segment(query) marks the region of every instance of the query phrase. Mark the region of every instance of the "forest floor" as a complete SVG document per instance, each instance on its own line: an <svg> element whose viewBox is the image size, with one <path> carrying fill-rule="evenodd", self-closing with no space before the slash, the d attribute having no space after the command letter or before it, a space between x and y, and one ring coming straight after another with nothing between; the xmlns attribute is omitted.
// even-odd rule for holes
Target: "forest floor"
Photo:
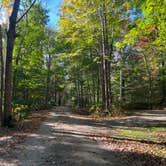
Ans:
<svg viewBox="0 0 166 166"><path fill-rule="evenodd" d="M113 118L96 118L88 116L85 116L74 113L67 107L58 107L52 110L39 112L32 115L24 121L24 124L20 124L20 130L0 130L0 166L159 166L166 166L166 111L154 110L139 111L130 116ZM23 127L27 125L29 127Z"/></svg>

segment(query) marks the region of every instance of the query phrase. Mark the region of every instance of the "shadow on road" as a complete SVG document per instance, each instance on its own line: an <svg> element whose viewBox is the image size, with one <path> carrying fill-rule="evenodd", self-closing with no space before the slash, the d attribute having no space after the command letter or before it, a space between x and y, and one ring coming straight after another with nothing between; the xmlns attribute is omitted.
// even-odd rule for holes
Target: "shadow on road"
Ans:
<svg viewBox="0 0 166 166"><path fill-rule="evenodd" d="M152 156L152 155L141 153L122 151L115 148L110 149L107 145L103 145L89 138L97 135L102 137L104 133L110 131L111 135L111 129L117 127L123 127L124 125L127 127L134 127L139 125L143 121L143 117L132 117L135 119L126 118L120 120L106 121L98 122L94 120L83 118L74 114L69 113L68 111L64 111L64 109L57 110L52 112L51 118L44 122L37 133L32 135L26 140L24 144L19 145L16 149L13 150L13 158L0 156L0 165L3 165L5 163L9 165L34 166L99 166L148 166L146 165L155 166L165 166L166 162L161 158ZM158 124L165 125L164 120L163 122L156 120L151 121L146 119L146 123L149 125L158 126Z"/></svg>

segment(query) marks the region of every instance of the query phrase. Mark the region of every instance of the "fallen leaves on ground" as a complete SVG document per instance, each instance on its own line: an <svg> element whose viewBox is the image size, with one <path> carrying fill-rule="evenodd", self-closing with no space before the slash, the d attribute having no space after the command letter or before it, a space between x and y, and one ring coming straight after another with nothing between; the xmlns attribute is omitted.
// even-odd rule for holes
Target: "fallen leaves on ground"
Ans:
<svg viewBox="0 0 166 166"><path fill-rule="evenodd" d="M42 110L44 111L40 111L32 113L32 114L25 119L21 121L13 128L0 128L0 155L1 157L5 156L6 157L10 157L11 153L11 149L14 149L16 145L21 143L24 142L25 138L32 133L35 132L42 122L50 116L48 111L46 110Z"/></svg>
<svg viewBox="0 0 166 166"><path fill-rule="evenodd" d="M166 153L164 153L166 150L166 149L165 145L151 144L143 143L135 141L123 140L113 138L105 136L99 137L94 135L88 138L92 139L92 140L102 144L106 144L106 147L116 154L116 156L121 158L122 160L128 162L124 164L132 166L165 166L166 164Z"/></svg>

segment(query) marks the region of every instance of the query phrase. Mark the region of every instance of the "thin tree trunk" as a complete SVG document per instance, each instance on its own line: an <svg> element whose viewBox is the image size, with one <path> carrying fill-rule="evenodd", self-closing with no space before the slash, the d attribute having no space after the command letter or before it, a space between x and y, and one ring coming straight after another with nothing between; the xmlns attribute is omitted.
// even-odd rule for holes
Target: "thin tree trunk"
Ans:
<svg viewBox="0 0 166 166"><path fill-rule="evenodd" d="M125 84L124 86L125 83L123 77L123 71L121 67L120 72L120 105L122 105L124 101L124 88Z"/></svg>
<svg viewBox="0 0 166 166"><path fill-rule="evenodd" d="M80 84L79 75L77 73L77 79L76 77L77 81L77 93L78 91L77 103L80 108L81 104L81 88Z"/></svg>
<svg viewBox="0 0 166 166"><path fill-rule="evenodd" d="M106 4L105 0L103 0L102 3L101 11L100 15L101 21L101 28L102 34L101 32L102 44L102 57L101 55L102 63L102 96L102 100L103 106L105 110L110 110L111 108L111 82L110 67L110 52L108 38L108 32L107 17L107 13Z"/></svg>
<svg viewBox="0 0 166 166"><path fill-rule="evenodd" d="M91 67L91 75L92 85L92 89L93 93L92 91L92 97L93 99L92 104L96 104L96 95L97 93L95 83L95 74L94 69L95 68ZM90 51L90 58L93 62L93 58L91 50ZM91 89L90 86L89 84L89 89Z"/></svg>
<svg viewBox="0 0 166 166"><path fill-rule="evenodd" d="M97 85L97 101L98 105L100 102L100 97L101 99L100 94L100 81L101 83L100 78L100 65L98 65L98 72Z"/></svg>
<svg viewBox="0 0 166 166"><path fill-rule="evenodd" d="M58 104L60 107L62 103L61 102L62 98L61 93L60 91L58 94Z"/></svg>
<svg viewBox="0 0 166 166"><path fill-rule="evenodd" d="M145 54L143 54L146 68L149 79L149 108L152 109L152 80L151 71L150 71L148 63L147 58Z"/></svg>
<svg viewBox="0 0 166 166"><path fill-rule="evenodd" d="M166 104L165 102L166 102L165 98L166 100L166 79L165 64L165 60L163 55L162 54L164 53L161 53L161 78L162 76L161 85L161 93L162 95L160 104L161 106Z"/></svg>
<svg viewBox="0 0 166 166"><path fill-rule="evenodd" d="M102 63L102 70L101 68L102 72L101 74L102 78L102 104L104 109L107 109L107 104L106 99L107 93L106 95L107 90L106 83L106 68L105 57L106 59L105 50L105 40L104 36L105 36L104 28L105 30L104 23L103 11L101 13L101 21L102 37L102 57L101 55ZM101 9L103 10L103 8Z"/></svg>
<svg viewBox="0 0 166 166"><path fill-rule="evenodd" d="M3 54L3 50L2 35L2 28L0 24L0 63L1 75L0 73L1 77L1 81L0 79L1 83L0 89L1 87L0 96L0 113L1 123L2 125L4 120L3 117L3 109L2 104L3 106L3 100L4 86L4 65Z"/></svg>
<svg viewBox="0 0 166 166"><path fill-rule="evenodd" d="M46 102L45 100L46 105L48 105L50 100L50 84L51 78L50 77L51 67L51 63L52 59L50 53L48 56L47 69L47 78L46 91Z"/></svg>
<svg viewBox="0 0 166 166"><path fill-rule="evenodd" d="M56 82L56 75L54 75L54 103L57 104L57 95Z"/></svg>
<svg viewBox="0 0 166 166"><path fill-rule="evenodd" d="M120 85L119 89L120 95L120 105L121 107L124 101L124 94L125 96L124 91L125 84L124 73L124 68L123 70L125 62L125 61L127 57L124 56L123 51L124 50L120 50L120 52L119 52L121 57L120 64Z"/></svg>
<svg viewBox="0 0 166 166"><path fill-rule="evenodd" d="M76 75L75 81L76 93L76 105L79 106L79 87L78 83L77 74Z"/></svg>
<svg viewBox="0 0 166 166"><path fill-rule="evenodd" d="M85 107L84 106L84 94L83 85L83 81L81 79L80 84L80 95L81 103L80 101L81 105L81 108Z"/></svg>

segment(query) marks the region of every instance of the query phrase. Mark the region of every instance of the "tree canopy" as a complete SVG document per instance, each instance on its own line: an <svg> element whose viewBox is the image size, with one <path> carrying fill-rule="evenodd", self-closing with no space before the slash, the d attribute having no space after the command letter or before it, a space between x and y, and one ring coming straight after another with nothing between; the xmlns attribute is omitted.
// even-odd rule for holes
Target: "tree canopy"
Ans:
<svg viewBox="0 0 166 166"><path fill-rule="evenodd" d="M33 110L44 108L53 105L59 105L69 103L80 108L85 108L91 112L98 111L103 114L113 114L114 111L132 108L146 108L161 107L166 104L166 69L165 65L166 57L165 53L166 49L165 45L166 41L166 25L165 21L166 17L166 1L154 0L139 1L135 0L63 0L60 9L60 14L56 29L52 29L48 26L49 18L49 11L43 4L45 1L30 0L26 1L22 0L16 1L12 0L0 0L0 14L2 19L0 27L1 89L1 116L3 125L8 125L19 108L26 110Z"/></svg>

